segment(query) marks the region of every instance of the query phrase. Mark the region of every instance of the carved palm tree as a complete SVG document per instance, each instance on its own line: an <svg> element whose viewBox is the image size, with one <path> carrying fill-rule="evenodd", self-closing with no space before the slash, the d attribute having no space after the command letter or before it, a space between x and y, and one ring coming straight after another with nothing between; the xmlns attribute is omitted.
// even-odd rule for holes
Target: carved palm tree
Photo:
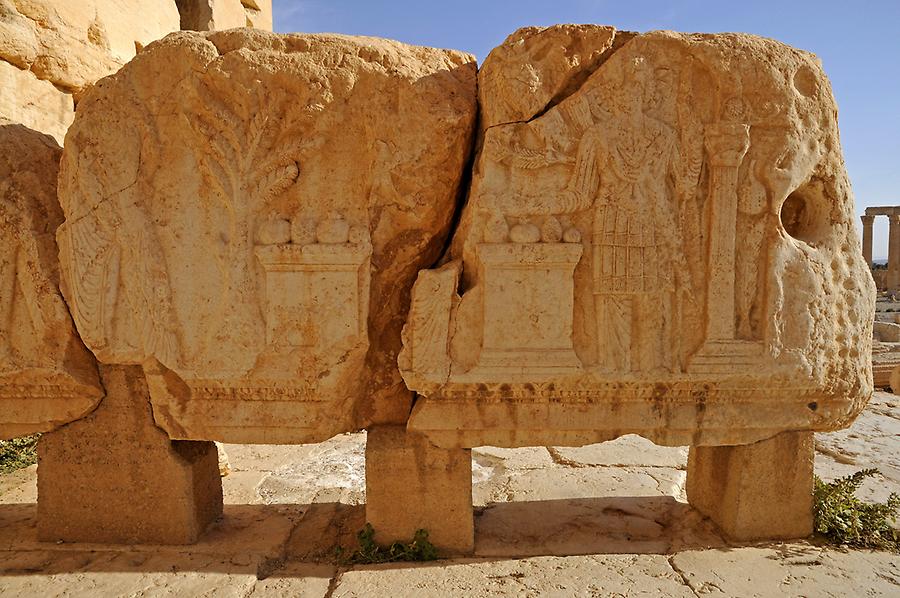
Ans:
<svg viewBox="0 0 900 598"><path fill-rule="evenodd" d="M294 108L298 103L286 91L267 89L261 85L248 89L229 79L218 89L214 79L203 79L195 88L197 109L188 116L194 153L204 180L220 198L226 211L228 223L226 254L220 264L224 288L212 325L208 329L204 346L210 348L211 340L238 339L244 343L252 343L256 336L251 332L262 323L261 305L258 300L253 249L253 239L259 216L270 202L294 183L300 175L299 156L310 144L298 131L312 116Z"/></svg>

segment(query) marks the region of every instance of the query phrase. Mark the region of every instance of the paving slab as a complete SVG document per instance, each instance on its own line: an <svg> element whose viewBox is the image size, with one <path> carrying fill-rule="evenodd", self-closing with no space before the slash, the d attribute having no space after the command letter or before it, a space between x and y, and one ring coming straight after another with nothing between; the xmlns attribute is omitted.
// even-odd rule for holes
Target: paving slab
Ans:
<svg viewBox="0 0 900 598"><path fill-rule="evenodd" d="M777 596L807 596L844 598L849 596L894 597L900 595L900 555L881 552L832 550L797 543L767 547L751 547L682 552L672 557L671 562L698 596L720 596L756 598L765 598Z"/></svg>
<svg viewBox="0 0 900 598"><path fill-rule="evenodd" d="M361 596L415 596L419 598L466 596L470 598L514 596L666 596L674 598L695 598L694 594L671 567L663 555L600 555L566 558L548 557L514 560L455 561L448 563L407 566L385 565L360 568L343 573L338 579L332 597L347 598Z"/></svg>

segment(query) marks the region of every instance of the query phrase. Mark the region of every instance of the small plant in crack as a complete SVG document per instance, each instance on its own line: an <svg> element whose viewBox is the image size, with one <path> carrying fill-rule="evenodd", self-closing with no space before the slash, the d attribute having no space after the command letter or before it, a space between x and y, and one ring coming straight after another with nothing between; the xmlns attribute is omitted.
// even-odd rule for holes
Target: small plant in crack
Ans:
<svg viewBox="0 0 900 598"><path fill-rule="evenodd" d="M885 503L866 503L857 498L855 493L866 478L873 477L881 473L876 469L865 469L829 483L815 477L814 503L815 531L833 543L851 547L879 549L900 552L900 535L893 525L900 511L900 495L892 492Z"/></svg>
<svg viewBox="0 0 900 598"><path fill-rule="evenodd" d="M345 556L343 549L338 548L337 557L340 562L347 564L372 564L392 562L409 562L432 561L437 559L437 550L429 540L427 530L420 529L415 532L413 539L409 542L395 542L387 546L381 546L374 541L375 531L371 524L367 523L364 528L357 533L358 548L352 553Z"/></svg>

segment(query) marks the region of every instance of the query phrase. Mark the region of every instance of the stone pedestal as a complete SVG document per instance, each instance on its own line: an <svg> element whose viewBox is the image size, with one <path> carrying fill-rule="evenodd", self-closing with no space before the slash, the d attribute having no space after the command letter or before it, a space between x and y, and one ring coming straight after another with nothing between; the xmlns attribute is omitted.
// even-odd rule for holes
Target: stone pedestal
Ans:
<svg viewBox="0 0 900 598"><path fill-rule="evenodd" d="M100 366L100 374L107 395L89 416L42 436L38 446L38 535L42 541L160 544L186 544L195 542L209 524L222 513L222 489L217 463L217 452L213 442L172 441L154 424L145 380L140 366Z"/></svg>
<svg viewBox="0 0 900 598"><path fill-rule="evenodd" d="M366 317L368 313L369 273L366 267L371 251L370 244L312 244L304 246L286 244L256 247L256 254L266 273L266 305L267 343L271 346L301 347L332 346L354 341L366 335Z"/></svg>
<svg viewBox="0 0 900 598"><path fill-rule="evenodd" d="M500 243L478 245L478 257L485 281L483 313L484 331L482 348L475 374L511 374L558 375L578 371L581 364L573 349L574 271L583 251L582 244L560 243Z"/></svg>
<svg viewBox="0 0 900 598"><path fill-rule="evenodd" d="M814 441L812 432L785 432L770 439L743 446L691 447L689 455L686 489L689 503L716 523L729 538L740 541L791 539L809 536L813 530L813 471Z"/></svg>
<svg viewBox="0 0 900 598"><path fill-rule="evenodd" d="M374 527L376 543L387 544L396 541L410 541L418 529L427 529L431 541L442 555L472 553L474 549L474 523L473 516L471 451L467 449L443 449L430 444L423 435L408 433L403 426L385 426L369 429L366 450L366 519Z"/></svg>

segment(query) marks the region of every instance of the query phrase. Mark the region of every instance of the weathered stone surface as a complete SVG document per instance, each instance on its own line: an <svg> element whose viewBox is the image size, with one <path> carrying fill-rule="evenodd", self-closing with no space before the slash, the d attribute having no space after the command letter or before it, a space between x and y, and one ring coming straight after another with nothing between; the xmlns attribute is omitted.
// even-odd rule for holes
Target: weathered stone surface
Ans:
<svg viewBox="0 0 900 598"><path fill-rule="evenodd" d="M563 460L579 466L632 466L639 465L685 469L688 453L687 447L665 447L657 445L639 436L627 435L612 441L575 448L567 447L560 447L552 449L558 460Z"/></svg>
<svg viewBox="0 0 900 598"><path fill-rule="evenodd" d="M67 220L59 230L64 289L81 336L102 362L143 364L148 376L156 421L174 438L266 443L312 442L377 422L405 422L411 399L395 365L414 275L437 258L447 235L473 132L475 112L475 63L472 56L379 40L328 35L282 36L247 29L208 34L178 33L150 46L113 77L101 81L81 103L64 152L60 194Z"/></svg>
<svg viewBox="0 0 900 598"><path fill-rule="evenodd" d="M442 267L421 273L413 293L399 364L408 385L420 394L408 425L444 447L590 444L633 432L663 445L733 445L761 441L787 430L831 430L847 425L872 395L870 354L874 288L855 233L853 199L840 151L834 98L816 57L771 40L741 34L691 35L663 32L621 35L608 28L561 26L517 32L489 57L479 75L481 108L487 123L466 207Z"/></svg>
<svg viewBox="0 0 900 598"><path fill-rule="evenodd" d="M97 596L134 596L149 595L172 596L221 596L225 598L244 598L252 591L256 582L256 572L251 566L230 565L224 572L220 559L214 556L157 555L151 554L136 555L116 552L83 550L62 554L44 550L12 553L0 566L0 575L4 575L0 596ZM21 575L25 571L45 571L43 576ZM306 588L316 588L311 583Z"/></svg>
<svg viewBox="0 0 900 598"><path fill-rule="evenodd" d="M467 554L474 550L474 523L473 519L471 450L463 449L444 449L433 446L422 435L407 433L403 426L377 426L368 431L366 447L366 520L375 528L375 540L383 545L398 541L410 541L419 528L427 530L431 541L443 554Z"/></svg>
<svg viewBox="0 0 900 598"><path fill-rule="evenodd" d="M665 596L675 598L691 598L695 596L668 564L665 555L636 556L632 555L595 555L588 557L567 559L552 557L515 560L455 561L438 568L425 564L404 567L388 566L361 567L343 574L331 595L335 598L344 598L391 594L415 588L415 595L424 598L440 598L451 595L476 598L555 595L564 596Z"/></svg>
<svg viewBox="0 0 900 598"><path fill-rule="evenodd" d="M32 73L0 60L0 119L5 119L53 136L59 144L63 143L65 133L74 118L74 102L70 95L56 88L50 82L40 80Z"/></svg>
<svg viewBox="0 0 900 598"><path fill-rule="evenodd" d="M867 500L885 502L891 492L900 493L900 453L897 449L900 436L900 399L897 395L883 392L876 392L866 409L849 429L816 435L816 475L829 481L839 477L844 477L862 469L875 468L880 471L880 476L866 481L858 492L859 497Z"/></svg>
<svg viewBox="0 0 900 598"><path fill-rule="evenodd" d="M202 31L219 31L234 28L250 26L271 31L271 1L268 6L268 27L260 27L250 21L250 11L258 20L260 25L266 25L262 10L257 8L251 9L245 6L252 0L176 0L181 17L181 28L185 30Z"/></svg>
<svg viewBox="0 0 900 598"><path fill-rule="evenodd" d="M0 0L0 58L68 91L78 92L102 77L112 73L133 57L141 47L179 28L179 15L174 0L45 0Z"/></svg>
<svg viewBox="0 0 900 598"><path fill-rule="evenodd" d="M273 31L273 17L272 0L242 0L247 18L247 25L262 30L269 31Z"/></svg>
<svg viewBox="0 0 900 598"><path fill-rule="evenodd" d="M813 481L814 447L813 434L808 432L787 432L770 439L748 445L735 446L691 447L688 463L686 490L689 503L717 523L728 537L740 541L801 538L811 535L813 531Z"/></svg>
<svg viewBox="0 0 900 598"><path fill-rule="evenodd" d="M670 561L696 595L759 598L774 596L820 596L824 598L840 598L850 595L862 595L877 597L895 595L900 584L900 557L886 552L852 551L847 552L800 545L787 546L731 548L717 550L689 551L677 554Z"/></svg>
<svg viewBox="0 0 900 598"><path fill-rule="evenodd" d="M879 342L890 343L895 343L900 342L900 324L893 322L886 322L875 320L873 327L873 338Z"/></svg>
<svg viewBox="0 0 900 598"><path fill-rule="evenodd" d="M49 136L0 118L0 440L48 430L91 412L103 395L94 358L80 341L59 289L59 269L55 231L64 218L56 197L57 174L61 150Z"/></svg>
<svg viewBox="0 0 900 598"><path fill-rule="evenodd" d="M41 437L38 447L38 537L44 541L164 544L183 544L195 542L211 522L222 513L222 490L215 445L211 442L172 441L153 423L144 374L139 366L101 366L100 370L106 396L97 409L88 416Z"/></svg>
<svg viewBox="0 0 900 598"><path fill-rule="evenodd" d="M307 447L308 451L295 455L289 462L269 473L256 487L256 491L264 504L293 504L302 505L335 502L352 505L365 503L366 475L365 465L366 433L340 435L321 443Z"/></svg>
<svg viewBox="0 0 900 598"><path fill-rule="evenodd" d="M891 377L893 372L900 364L900 343L896 343L874 342L872 352L873 384L875 388L891 388Z"/></svg>
<svg viewBox="0 0 900 598"><path fill-rule="evenodd" d="M512 34L499 46L491 51L479 72L479 97L481 108L481 125L483 130L497 125L528 121L548 109L578 89L591 74L620 46L636 34L620 31L610 26L565 24L547 28L531 27L521 28Z"/></svg>

